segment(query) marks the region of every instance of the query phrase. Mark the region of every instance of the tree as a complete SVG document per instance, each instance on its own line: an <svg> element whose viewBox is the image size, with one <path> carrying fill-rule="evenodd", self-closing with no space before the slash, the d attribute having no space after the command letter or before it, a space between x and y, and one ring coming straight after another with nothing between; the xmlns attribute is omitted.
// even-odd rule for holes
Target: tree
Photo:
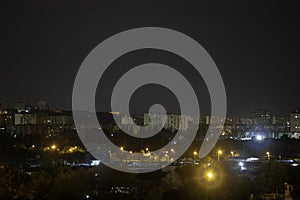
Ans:
<svg viewBox="0 0 300 200"><path fill-rule="evenodd" d="M280 163L273 161L275 162L269 162L262 165L261 170L261 174L256 178L257 186L257 191L261 193L268 193L283 192L283 189L284 183L287 179L287 177L285 169Z"/></svg>

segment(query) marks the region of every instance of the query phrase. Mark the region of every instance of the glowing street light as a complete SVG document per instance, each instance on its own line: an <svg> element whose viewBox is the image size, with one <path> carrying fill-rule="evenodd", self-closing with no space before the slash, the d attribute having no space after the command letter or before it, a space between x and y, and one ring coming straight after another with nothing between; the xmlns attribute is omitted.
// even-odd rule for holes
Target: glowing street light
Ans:
<svg viewBox="0 0 300 200"><path fill-rule="evenodd" d="M270 152L266 152L267 158L269 161L270 159Z"/></svg>
<svg viewBox="0 0 300 200"><path fill-rule="evenodd" d="M133 161L133 152L132 151L128 152L131 154L131 158Z"/></svg>
<svg viewBox="0 0 300 200"><path fill-rule="evenodd" d="M239 166L242 167L244 166L244 163L243 162L239 162Z"/></svg>
<svg viewBox="0 0 300 200"><path fill-rule="evenodd" d="M165 157L167 158L167 162L170 162L170 158L166 152Z"/></svg>
<svg viewBox="0 0 300 200"><path fill-rule="evenodd" d="M221 156L223 152L220 150L219 149L217 153L218 157L218 162L220 159L220 154Z"/></svg>
<svg viewBox="0 0 300 200"><path fill-rule="evenodd" d="M198 153L195 151L193 152L194 158L195 161L195 157L196 157Z"/></svg>
<svg viewBox="0 0 300 200"><path fill-rule="evenodd" d="M257 135L256 138L256 140L260 141L264 139L263 138L261 135Z"/></svg>
<svg viewBox="0 0 300 200"><path fill-rule="evenodd" d="M122 153L123 156L124 147L120 147L120 149Z"/></svg>
<svg viewBox="0 0 300 200"><path fill-rule="evenodd" d="M54 143L51 147L52 150L55 150L57 148L55 144Z"/></svg>
<svg viewBox="0 0 300 200"><path fill-rule="evenodd" d="M209 181L213 180L214 176L214 174L210 171L209 170L206 174L206 177L208 181Z"/></svg>
<svg viewBox="0 0 300 200"><path fill-rule="evenodd" d="M234 151L232 151L230 152L232 157L234 157Z"/></svg>
<svg viewBox="0 0 300 200"><path fill-rule="evenodd" d="M172 152L174 158L175 150L172 148L170 151Z"/></svg>

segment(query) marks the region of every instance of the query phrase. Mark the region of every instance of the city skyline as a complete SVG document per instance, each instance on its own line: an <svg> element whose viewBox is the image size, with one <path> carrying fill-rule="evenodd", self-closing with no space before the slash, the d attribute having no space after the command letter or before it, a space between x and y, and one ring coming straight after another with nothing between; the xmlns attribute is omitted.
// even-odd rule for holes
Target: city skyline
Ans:
<svg viewBox="0 0 300 200"><path fill-rule="evenodd" d="M299 45L299 7L296 1L236 1L126 0L3 0L0 9L0 52L1 56L0 89L0 199L13 199L52 200L61 199L154 200L182 199L187 200L283 200L300 200L300 138Z"/></svg>

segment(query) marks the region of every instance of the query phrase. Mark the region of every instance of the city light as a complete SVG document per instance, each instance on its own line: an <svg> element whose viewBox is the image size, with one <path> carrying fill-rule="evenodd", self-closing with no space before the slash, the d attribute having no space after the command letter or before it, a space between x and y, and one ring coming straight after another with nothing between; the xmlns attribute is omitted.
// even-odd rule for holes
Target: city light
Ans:
<svg viewBox="0 0 300 200"><path fill-rule="evenodd" d="M195 151L193 153L194 157L194 161L198 153Z"/></svg>
<svg viewBox="0 0 300 200"><path fill-rule="evenodd" d="M220 159L220 154L221 156L223 152L221 151L223 150L218 150L217 154L218 158L218 162Z"/></svg>
<svg viewBox="0 0 300 200"><path fill-rule="evenodd" d="M52 150L55 150L57 148L55 144L54 143L51 147Z"/></svg>
<svg viewBox="0 0 300 200"><path fill-rule="evenodd" d="M173 148L170 150L172 153L174 158L175 153L175 150Z"/></svg>
<svg viewBox="0 0 300 200"><path fill-rule="evenodd" d="M266 152L267 158L269 161L270 159L270 152Z"/></svg>
<svg viewBox="0 0 300 200"><path fill-rule="evenodd" d="M232 157L234 157L234 151L232 151L230 152Z"/></svg>
<svg viewBox="0 0 300 200"><path fill-rule="evenodd" d="M257 135L256 138L256 140L260 141L264 138L260 135Z"/></svg>
<svg viewBox="0 0 300 200"><path fill-rule="evenodd" d="M214 174L210 171L209 170L206 174L206 177L208 181L209 181L213 180L214 176Z"/></svg>

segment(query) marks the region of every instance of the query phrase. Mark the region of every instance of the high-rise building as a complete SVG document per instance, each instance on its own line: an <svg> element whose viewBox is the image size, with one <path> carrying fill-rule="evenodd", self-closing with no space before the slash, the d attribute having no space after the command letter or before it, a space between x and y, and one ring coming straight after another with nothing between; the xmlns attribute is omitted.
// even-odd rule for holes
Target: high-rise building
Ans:
<svg viewBox="0 0 300 200"><path fill-rule="evenodd" d="M44 111L48 110L49 109L48 104L46 101L39 101L37 104L37 110Z"/></svg>
<svg viewBox="0 0 300 200"><path fill-rule="evenodd" d="M290 115L290 132L293 133L300 133L300 110L295 110L297 111L293 111Z"/></svg>

